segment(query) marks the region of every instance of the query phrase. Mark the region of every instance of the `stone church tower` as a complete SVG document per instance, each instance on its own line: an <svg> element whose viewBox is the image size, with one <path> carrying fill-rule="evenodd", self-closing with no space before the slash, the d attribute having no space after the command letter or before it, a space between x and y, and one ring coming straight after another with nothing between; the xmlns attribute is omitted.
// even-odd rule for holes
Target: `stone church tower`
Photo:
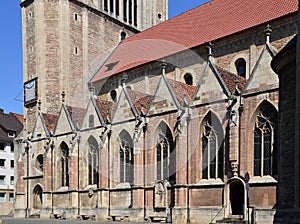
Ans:
<svg viewBox="0 0 300 224"><path fill-rule="evenodd" d="M66 96L65 99L66 104L76 107L85 108L89 95L88 87L87 83L121 40L125 38L166 20L168 16L168 0L56 0L25 0L21 1L23 29L23 77L24 83L25 117L27 120L27 130L30 132L33 126L37 110L37 101L41 102L41 111L56 115L61 104L61 93L64 92Z"/></svg>

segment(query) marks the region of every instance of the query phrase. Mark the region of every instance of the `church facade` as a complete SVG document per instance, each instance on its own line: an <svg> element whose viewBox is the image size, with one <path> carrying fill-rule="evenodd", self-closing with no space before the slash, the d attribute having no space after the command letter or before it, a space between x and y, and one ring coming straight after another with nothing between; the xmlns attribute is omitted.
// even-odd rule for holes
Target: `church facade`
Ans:
<svg viewBox="0 0 300 224"><path fill-rule="evenodd" d="M15 216L66 219L84 219L120 221L192 223L212 223L231 220L272 223L276 212L279 155L281 151L278 140L278 119L279 81L270 64L273 58L294 36L297 30L297 1L292 1L288 4L268 0L261 2L253 1L253 5L245 7L246 0L214 0L167 21L167 1L87 1L63 0L55 1L29 0L21 2L23 17L24 80L25 113L26 123L23 134L23 141L18 146Z"/></svg>

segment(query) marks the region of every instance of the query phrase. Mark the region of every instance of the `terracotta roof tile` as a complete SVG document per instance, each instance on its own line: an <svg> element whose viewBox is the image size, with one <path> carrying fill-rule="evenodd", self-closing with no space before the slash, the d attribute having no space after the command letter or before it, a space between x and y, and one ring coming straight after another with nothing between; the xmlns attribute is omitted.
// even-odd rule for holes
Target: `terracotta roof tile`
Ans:
<svg viewBox="0 0 300 224"><path fill-rule="evenodd" d="M46 113L42 113L46 126L48 131L53 133L56 127L58 119L58 116L56 115L54 115Z"/></svg>
<svg viewBox="0 0 300 224"><path fill-rule="evenodd" d="M236 86L236 82L238 82L238 87L239 91L243 91L247 82L247 79L240 76L236 74L230 72L218 66L216 66L216 67L224 82L227 87L232 94L235 90Z"/></svg>
<svg viewBox="0 0 300 224"><path fill-rule="evenodd" d="M129 89L127 89L127 91L131 99L138 114L140 115L143 108L144 113L148 114L147 113L150 107L151 102L152 102L153 97L154 96L143 93Z"/></svg>
<svg viewBox="0 0 300 224"><path fill-rule="evenodd" d="M177 98L181 105L182 104L184 103L184 98L186 98L187 102L188 103L189 103L193 96L195 92L197 87L195 86L190 85L177 81L171 79L167 79L168 82L170 83L171 87L175 94Z"/></svg>
<svg viewBox="0 0 300 224"><path fill-rule="evenodd" d="M106 123L107 122L109 118L111 121L112 117L113 111L114 106L112 105L115 104L111 101L107 101L103 100L98 97L96 100L97 105L99 112L100 110L101 115Z"/></svg>
<svg viewBox="0 0 300 224"><path fill-rule="evenodd" d="M118 73L154 60L157 60L180 51L204 44L204 43L218 39L241 31L270 21L275 19L292 13L296 13L298 9L298 0L214 0L210 2L198 7L160 24L135 35L127 38L119 45L108 59L106 63L91 80L93 82L106 78ZM109 71L105 65L113 65Z"/></svg>
<svg viewBox="0 0 300 224"><path fill-rule="evenodd" d="M85 113L85 109L81 108L73 107L69 106L66 106L66 107L68 111L72 121L75 126L78 125L78 127L80 127Z"/></svg>

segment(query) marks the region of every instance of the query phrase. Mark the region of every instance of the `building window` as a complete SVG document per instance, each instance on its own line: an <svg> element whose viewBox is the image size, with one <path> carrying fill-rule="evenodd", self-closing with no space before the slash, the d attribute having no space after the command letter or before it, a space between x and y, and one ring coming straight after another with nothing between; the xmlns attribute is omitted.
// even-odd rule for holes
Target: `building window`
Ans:
<svg viewBox="0 0 300 224"><path fill-rule="evenodd" d="M11 143L10 148L11 152L14 152L14 145L15 144Z"/></svg>
<svg viewBox="0 0 300 224"><path fill-rule="evenodd" d="M106 11L107 13L108 9L108 0L104 0L104 11Z"/></svg>
<svg viewBox="0 0 300 224"><path fill-rule="evenodd" d="M201 158L202 156L202 179L209 179L222 178L223 174L223 141L222 128L220 123L217 118L210 112L205 118L203 122L202 129L201 145L202 149Z"/></svg>
<svg viewBox="0 0 300 224"><path fill-rule="evenodd" d="M134 20L134 26L137 26L137 0L134 0L134 12L133 10L134 18L133 17Z"/></svg>
<svg viewBox="0 0 300 224"><path fill-rule="evenodd" d="M246 63L245 59L241 58L237 59L235 62L236 70L238 75L244 77L245 79L246 75Z"/></svg>
<svg viewBox="0 0 300 224"><path fill-rule="evenodd" d="M119 0L116 0L116 16L119 16L119 9L120 11L119 6Z"/></svg>
<svg viewBox="0 0 300 224"><path fill-rule="evenodd" d="M0 159L0 167L5 167L5 159Z"/></svg>
<svg viewBox="0 0 300 224"><path fill-rule="evenodd" d="M4 193L0 193L0 202L6 202L6 194Z"/></svg>
<svg viewBox="0 0 300 224"><path fill-rule="evenodd" d="M110 12L113 13L114 11L114 0L110 0Z"/></svg>
<svg viewBox="0 0 300 224"><path fill-rule="evenodd" d="M10 163L10 167L13 168L14 168L14 160L11 160Z"/></svg>
<svg viewBox="0 0 300 224"><path fill-rule="evenodd" d="M60 149L61 149L60 165L61 171L61 186L69 186L69 149L67 145L63 142L61 145Z"/></svg>
<svg viewBox="0 0 300 224"><path fill-rule="evenodd" d="M130 147L125 143L124 142L120 148L120 182L127 182L132 184L133 182L133 149Z"/></svg>
<svg viewBox="0 0 300 224"><path fill-rule="evenodd" d="M277 160L278 150L277 119L277 111L272 105L265 103L259 107L258 115L257 115L256 119L253 133L254 147L254 176L277 175Z"/></svg>
<svg viewBox="0 0 300 224"><path fill-rule="evenodd" d="M94 126L94 115L90 115L89 118L89 128L93 128Z"/></svg>
<svg viewBox="0 0 300 224"><path fill-rule="evenodd" d="M13 193L9 193L9 202L12 203L14 202L14 194Z"/></svg>
<svg viewBox="0 0 300 224"><path fill-rule="evenodd" d="M78 14L76 12L74 15L74 20L77 21L78 19Z"/></svg>
<svg viewBox="0 0 300 224"><path fill-rule="evenodd" d="M13 185L14 185L14 176L11 176L10 179L10 184Z"/></svg>
<svg viewBox="0 0 300 224"><path fill-rule="evenodd" d="M126 32L123 31L120 33L120 37L121 41L125 39L126 37Z"/></svg>
<svg viewBox="0 0 300 224"><path fill-rule="evenodd" d="M114 90L113 89L110 93L111 98L113 102L116 102L117 94L118 93Z"/></svg>
<svg viewBox="0 0 300 224"><path fill-rule="evenodd" d="M98 153L99 155L98 147L99 149L98 144L95 138L91 137L90 137L88 141L89 148L88 161L88 179L89 185L95 184L98 185L99 173L99 164Z"/></svg>
<svg viewBox="0 0 300 224"><path fill-rule="evenodd" d="M126 182L132 184L133 184L133 180L134 172L133 168L134 166L133 145L133 142L128 132L124 131L122 131L120 135L121 146L120 147L119 151L120 179L120 183L122 183Z"/></svg>
<svg viewBox="0 0 300 224"><path fill-rule="evenodd" d="M4 175L0 175L0 184L3 185L5 184L5 176Z"/></svg>
<svg viewBox="0 0 300 224"><path fill-rule="evenodd" d="M4 143L0 143L0 150L4 151L5 149L6 144Z"/></svg>
<svg viewBox="0 0 300 224"><path fill-rule="evenodd" d="M127 19L127 0L123 0L123 19L126 23Z"/></svg>
<svg viewBox="0 0 300 224"><path fill-rule="evenodd" d="M36 164L35 164L37 169L41 171L43 171L43 156L44 155L40 154L36 157Z"/></svg>
<svg viewBox="0 0 300 224"><path fill-rule="evenodd" d="M175 181L175 177L176 159L172 135L170 130L167 126L166 124L162 123L160 125L159 137L159 141L156 146L156 180L164 180L166 179L170 181Z"/></svg>
<svg viewBox="0 0 300 224"><path fill-rule="evenodd" d="M193 85L193 78L191 74L189 73L188 73L184 75L184 79L186 84L191 85Z"/></svg>
<svg viewBox="0 0 300 224"><path fill-rule="evenodd" d="M15 137L15 133L13 132L8 132L8 137L13 137L11 138Z"/></svg>

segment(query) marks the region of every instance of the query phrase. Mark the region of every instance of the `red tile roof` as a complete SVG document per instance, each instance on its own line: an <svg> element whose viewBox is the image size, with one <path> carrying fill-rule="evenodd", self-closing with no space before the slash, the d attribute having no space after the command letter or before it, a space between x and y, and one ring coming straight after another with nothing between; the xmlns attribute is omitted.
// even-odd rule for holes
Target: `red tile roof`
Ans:
<svg viewBox="0 0 300 224"><path fill-rule="evenodd" d="M230 72L218 66L216 66L216 67L224 82L228 89L231 93L234 93L236 87L236 83L237 83L239 91L243 91L247 82L247 79L240 76L236 74Z"/></svg>
<svg viewBox="0 0 300 224"><path fill-rule="evenodd" d="M59 116L45 113L42 113L46 126L48 131L53 133L55 129L58 119L58 117Z"/></svg>
<svg viewBox="0 0 300 224"><path fill-rule="evenodd" d="M189 85L181 82L170 79L167 79L167 80L170 84L170 85L176 96L176 97L180 104L183 104L184 102L184 98L186 98L187 103L189 103L193 96L197 88L196 86Z"/></svg>
<svg viewBox="0 0 300 224"><path fill-rule="evenodd" d="M78 127L80 127L83 120L84 115L85 113L85 109L81 108L74 107L70 106L66 106L67 109L69 113L70 117L72 121L75 126L78 125Z"/></svg>
<svg viewBox="0 0 300 224"><path fill-rule="evenodd" d="M293 13L297 12L298 8L298 0L214 0L191 10L165 22L159 24L138 34L125 39L115 50L102 67L90 81L95 82L121 72L148 62L162 58L180 51L194 47L241 31L270 21L277 18Z"/></svg>
<svg viewBox="0 0 300 224"><path fill-rule="evenodd" d="M130 99L131 99L138 114L141 115L142 106L145 114L147 114L148 111L150 107L151 102L152 102L153 97L154 96L150 95L136 91L130 90L132 89L127 89L128 95L129 93Z"/></svg>
<svg viewBox="0 0 300 224"><path fill-rule="evenodd" d="M109 121L107 120L109 119L111 120L112 119L113 109L113 102L109 101L106 101L102 100L98 97L96 101L98 109L101 114L101 115L105 122Z"/></svg>

